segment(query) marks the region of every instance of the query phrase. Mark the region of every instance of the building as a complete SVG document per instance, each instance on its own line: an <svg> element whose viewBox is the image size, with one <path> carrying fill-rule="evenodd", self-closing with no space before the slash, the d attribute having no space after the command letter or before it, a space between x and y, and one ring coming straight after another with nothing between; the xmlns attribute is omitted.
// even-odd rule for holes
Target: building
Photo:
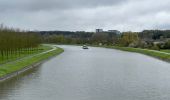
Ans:
<svg viewBox="0 0 170 100"><path fill-rule="evenodd" d="M121 32L117 30L108 30L108 32L113 33L120 34Z"/></svg>
<svg viewBox="0 0 170 100"><path fill-rule="evenodd" d="M103 29L96 29L96 33L100 33L103 32Z"/></svg>
<svg viewBox="0 0 170 100"><path fill-rule="evenodd" d="M117 30L111 30L105 31L102 29L96 29L96 33L113 33L120 34L121 32Z"/></svg>

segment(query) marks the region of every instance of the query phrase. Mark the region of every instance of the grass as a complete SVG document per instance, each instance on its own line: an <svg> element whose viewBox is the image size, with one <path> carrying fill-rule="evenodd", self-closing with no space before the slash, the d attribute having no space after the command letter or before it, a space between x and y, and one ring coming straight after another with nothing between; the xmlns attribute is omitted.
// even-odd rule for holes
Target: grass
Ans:
<svg viewBox="0 0 170 100"><path fill-rule="evenodd" d="M138 48L125 47L113 46L101 46L107 48L111 48L121 50L130 52L134 52L143 54L157 58L162 60L170 62L170 54L160 53L163 52L170 53L170 50L161 50L161 52L159 52L155 50L144 49Z"/></svg>
<svg viewBox="0 0 170 100"><path fill-rule="evenodd" d="M30 58L29 56L27 59L22 59L24 60L17 61L14 63L8 63L1 66L0 67L0 77L2 77L9 74L17 71L22 69L26 67L34 64L49 58L50 57L55 56L53 55L57 55L63 52L64 50L60 48L57 48L56 50L43 54L38 55Z"/></svg>
<svg viewBox="0 0 170 100"><path fill-rule="evenodd" d="M9 55L7 59L7 57L2 58L2 56L0 56L0 64L3 64L9 62L14 61L21 58L32 55L46 51L52 49L50 46L45 45L41 45L35 50L33 50L28 52L25 50L20 51L20 54L17 54Z"/></svg>
<svg viewBox="0 0 170 100"><path fill-rule="evenodd" d="M163 52L170 53L170 50L160 50Z"/></svg>

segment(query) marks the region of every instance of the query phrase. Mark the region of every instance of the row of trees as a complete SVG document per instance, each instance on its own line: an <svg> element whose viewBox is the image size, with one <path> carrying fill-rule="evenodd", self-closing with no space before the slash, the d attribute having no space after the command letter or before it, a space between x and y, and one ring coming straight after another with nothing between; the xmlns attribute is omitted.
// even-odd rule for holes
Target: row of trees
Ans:
<svg viewBox="0 0 170 100"><path fill-rule="evenodd" d="M170 49L170 41L166 41L164 40L170 38L170 31L166 30L165 31L157 30L144 30L146 31L138 32L123 32L120 34L119 34L112 32L91 33L81 32L56 32L55 34L55 31L51 32L43 32L42 37L43 35L43 41L46 43L51 43L68 44L86 44L84 43L91 44L95 44L112 45L124 46L137 47L143 48L158 49L160 48L165 49ZM160 41L164 42L163 44L161 43L155 44L156 41Z"/></svg>
<svg viewBox="0 0 170 100"><path fill-rule="evenodd" d="M162 49L170 49L170 41L168 37L168 35L169 33L166 34L164 33L165 34L161 33L164 35L159 35L162 34L158 32L160 31L153 31L154 33L148 33L148 35L146 31L144 31L140 33L134 32L126 32L122 33L120 38L118 40L117 45L122 46L136 47L141 48L146 48L159 50ZM152 32L152 31L148 31L148 32ZM140 37L143 36L145 37ZM167 32L166 30L165 32Z"/></svg>
<svg viewBox="0 0 170 100"><path fill-rule="evenodd" d="M94 33L84 32L61 32L60 34L60 30L58 34L58 30L56 33L52 31L53 32L50 32L46 31L48 32L43 32L41 33L40 31L40 33L42 37L42 39L44 43L51 43L66 44L79 44L90 43L90 41L89 41L93 34Z"/></svg>
<svg viewBox="0 0 170 100"><path fill-rule="evenodd" d="M143 30L145 31L139 32L139 37L142 39L151 39L155 40L163 38L170 38L170 30Z"/></svg>
<svg viewBox="0 0 170 100"><path fill-rule="evenodd" d="M138 35L137 33L127 32L121 34L117 34L112 32L103 32L99 33L93 33L88 35L88 33L76 33L72 35L67 36L69 35L65 34L67 35L61 34L51 34L53 35L48 34L44 34L42 35L43 39L44 42L46 43L50 43L67 44L86 44L84 43L91 44L96 44L96 45L100 43L102 44L109 45L117 44L123 46L127 46L132 43L138 40L139 38L138 39Z"/></svg>
<svg viewBox="0 0 170 100"><path fill-rule="evenodd" d="M1 26L0 29L0 57L3 59L7 58L7 60L9 56L14 55L20 55L21 51L23 51L23 50L27 52L29 52L35 48L41 43L41 39L39 35L37 33L31 32L26 32L13 29L7 28L5 28Z"/></svg>

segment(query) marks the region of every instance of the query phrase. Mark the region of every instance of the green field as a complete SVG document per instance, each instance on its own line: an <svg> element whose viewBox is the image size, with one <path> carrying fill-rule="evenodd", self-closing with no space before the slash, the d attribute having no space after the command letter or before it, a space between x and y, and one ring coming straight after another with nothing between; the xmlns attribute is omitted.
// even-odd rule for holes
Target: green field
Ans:
<svg viewBox="0 0 170 100"><path fill-rule="evenodd" d="M53 55L57 55L63 52L64 50L60 48L58 48L54 50L44 54L40 54L35 56L22 59L15 62L15 61L11 63L7 63L0 66L0 77L4 76L11 73L15 72L24 68L28 66L33 65L33 64L49 58L50 57L55 56ZM41 48L44 48L41 52L49 50L49 47L45 47L47 46Z"/></svg>

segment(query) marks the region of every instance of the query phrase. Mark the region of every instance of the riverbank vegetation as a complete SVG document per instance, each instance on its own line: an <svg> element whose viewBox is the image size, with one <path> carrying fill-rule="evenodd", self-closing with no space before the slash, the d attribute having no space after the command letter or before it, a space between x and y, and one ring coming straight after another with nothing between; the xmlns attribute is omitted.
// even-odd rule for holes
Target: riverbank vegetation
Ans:
<svg viewBox="0 0 170 100"><path fill-rule="evenodd" d="M99 46L102 47L109 48L121 50L130 52L134 52L143 54L151 56L162 60L167 61L169 62L170 60L170 54L168 49L168 52L163 50L163 51L152 50L148 49L137 48L127 47L113 46Z"/></svg>
<svg viewBox="0 0 170 100"><path fill-rule="evenodd" d="M47 51L48 50L52 49L52 47L44 45L39 45L36 49L34 48L33 50L29 51L29 52L25 50L21 50L20 53L21 54L14 54L8 55L8 59L7 57L2 58L2 57L1 55L0 65L3 64L13 61L21 59L25 57L29 56L43 52Z"/></svg>
<svg viewBox="0 0 170 100"><path fill-rule="evenodd" d="M0 68L0 77L2 77L11 73L16 72L23 69L24 68L29 67L27 66L31 66L37 63L47 59L51 57L59 54L63 52L64 50L60 48L56 48L55 50L49 52L36 55L37 56L28 57L24 59L22 59L13 63L9 63L1 65Z"/></svg>
<svg viewBox="0 0 170 100"><path fill-rule="evenodd" d="M34 32L19 31L21 30L13 29L1 26L0 29L0 64L10 60L13 59L19 58L24 56L39 52L42 48L40 47L41 41L41 36Z"/></svg>
<svg viewBox="0 0 170 100"><path fill-rule="evenodd" d="M23 69L24 68L35 64L55 55L59 54L63 52L63 49L59 48L54 49L55 47L51 45L46 45L42 44L42 39L41 35L35 32L23 31L22 31L18 29L8 28L1 25L0 28L0 79L3 75L4 76Z"/></svg>

